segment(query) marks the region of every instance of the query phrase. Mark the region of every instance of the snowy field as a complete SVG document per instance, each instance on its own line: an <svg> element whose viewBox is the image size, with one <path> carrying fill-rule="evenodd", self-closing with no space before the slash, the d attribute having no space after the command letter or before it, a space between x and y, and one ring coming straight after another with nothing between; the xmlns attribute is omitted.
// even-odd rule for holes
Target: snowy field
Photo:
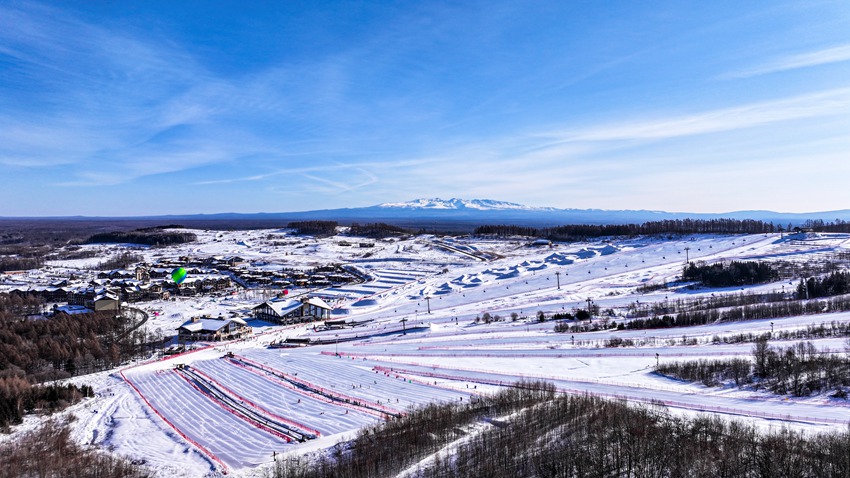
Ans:
<svg viewBox="0 0 850 478"><path fill-rule="evenodd" d="M74 407L76 440L112 449L118 454L143 459L161 476L214 476L226 470L231 476L262 476L264 467L282 454L316 452L356 433L359 429L426 402L462 401L520 379L546 379L565 392L596 394L639 402L662 401L677 413L709 412L754 422L765 428L787 426L813 431L845 428L850 412L847 401L821 396L790 399L760 392L682 383L651 373L658 361L750 356L753 344L712 344L713 337L798 329L814 324L850 321L850 312L655 330L554 333L554 321L537 322L536 313L572 312L591 303L603 310L611 309L617 322L625 321L628 306L741 292L741 288L692 290L681 287L640 294L635 289L643 284L671 282L680 276L687 254L691 261L747 260L818 261L850 248L850 236L835 234L780 239L779 234L740 236L690 236L667 240L643 238L530 247L526 241L422 236L375 242L374 247L360 249L352 238L297 238L281 230L258 231L198 231L199 242L169 249L139 249L148 260L183 256L236 255L268 267L306 268L338 262L369 278L365 283L317 291L334 307L333 318L367 323L350 329L315 332L309 327L277 327L257 322L253 339L207 347L170 359L140 363L116 373L81 378L95 386L99 396ZM264 298L244 292L228 298L189 298L140 304L154 315L146 326L168 332L193 315L244 314ZM323 345L295 348L267 348L268 343L297 335L323 339ZM749 291L791 293L796 284L780 282L744 288ZM843 339L813 340L817 348L844 353ZM604 341L613 337L637 340L639 347L603 348ZM502 319L488 324L478 320L486 313ZM77 262L51 264L55 268L74 268ZM292 441L290 429L310 438ZM696 345L682 345L682 338L696 339ZM356 246L339 245L345 239Z"/></svg>

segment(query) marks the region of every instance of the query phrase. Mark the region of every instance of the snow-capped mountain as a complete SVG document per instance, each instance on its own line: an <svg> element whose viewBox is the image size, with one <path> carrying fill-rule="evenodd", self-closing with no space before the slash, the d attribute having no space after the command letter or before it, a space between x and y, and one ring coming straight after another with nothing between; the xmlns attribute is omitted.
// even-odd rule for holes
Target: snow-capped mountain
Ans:
<svg viewBox="0 0 850 478"><path fill-rule="evenodd" d="M446 200L438 198L421 198L410 201L398 203L384 203L376 206L382 208L386 208L436 210L453 210L472 209L486 211L512 210L533 211L552 211L556 208L527 206L520 204L489 199L467 199L453 198Z"/></svg>
<svg viewBox="0 0 850 478"><path fill-rule="evenodd" d="M650 221L691 218L689 219L752 219L783 224L801 225L808 219L819 219L833 222L836 218L850 222L850 210L803 213L781 213L770 211L740 211L724 213L696 213L635 210L565 209L549 207L533 207L509 202L486 199L459 199L422 198L405 202L387 203L366 207L287 212L242 214L236 213L136 217L136 219L224 221L240 220L284 222L306 220L334 220L342 224L380 222L390 223L413 228L421 228L468 229L476 225L489 224L507 224L531 226L554 226L568 224L637 224Z"/></svg>

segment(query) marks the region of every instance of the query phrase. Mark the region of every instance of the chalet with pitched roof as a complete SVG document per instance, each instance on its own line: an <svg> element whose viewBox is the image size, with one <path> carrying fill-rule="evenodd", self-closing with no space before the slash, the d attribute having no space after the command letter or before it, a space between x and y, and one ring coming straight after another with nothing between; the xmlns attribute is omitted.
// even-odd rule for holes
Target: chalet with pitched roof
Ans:
<svg viewBox="0 0 850 478"><path fill-rule="evenodd" d="M206 317L195 317L181 325L177 330L178 334L178 341L182 342L193 341L218 341L239 339L250 335L252 330L243 319L236 318L224 319L220 318L218 319Z"/></svg>
<svg viewBox="0 0 850 478"><path fill-rule="evenodd" d="M270 322L282 324L288 324L310 322L319 320L323 320L329 317L332 307L320 298L316 297L311 298L293 299L274 299L263 303L253 308L254 316L258 319Z"/></svg>

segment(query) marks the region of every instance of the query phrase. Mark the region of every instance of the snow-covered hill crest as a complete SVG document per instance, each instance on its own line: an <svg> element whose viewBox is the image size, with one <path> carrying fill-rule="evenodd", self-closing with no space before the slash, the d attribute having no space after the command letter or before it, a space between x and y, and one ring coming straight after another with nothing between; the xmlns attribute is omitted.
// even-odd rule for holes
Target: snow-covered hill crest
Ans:
<svg viewBox="0 0 850 478"><path fill-rule="evenodd" d="M455 210L470 209L494 211L501 210L547 211L553 211L557 208L528 206L520 204L489 199L467 199L453 198L446 200L438 198L421 198L410 201L397 203L384 203L377 206L383 208L446 210Z"/></svg>

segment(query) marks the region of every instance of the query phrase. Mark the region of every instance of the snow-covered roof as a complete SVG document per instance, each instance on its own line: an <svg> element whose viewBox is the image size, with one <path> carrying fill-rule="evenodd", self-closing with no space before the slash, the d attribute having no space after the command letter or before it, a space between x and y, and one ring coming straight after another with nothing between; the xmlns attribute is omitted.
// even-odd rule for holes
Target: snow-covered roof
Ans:
<svg viewBox="0 0 850 478"><path fill-rule="evenodd" d="M216 332L232 323L235 323L242 326L247 325L245 321L237 318L225 319L219 319L203 318L196 320L190 320L181 325L179 328L193 333L202 332Z"/></svg>
<svg viewBox="0 0 850 478"><path fill-rule="evenodd" d="M54 309L58 312L64 313L69 315L73 315L87 313L92 311L84 306L76 305L64 305Z"/></svg>
<svg viewBox="0 0 850 478"><path fill-rule="evenodd" d="M305 303L321 308L328 310L332 309L333 308L322 299L318 297L312 297L305 301Z"/></svg>
<svg viewBox="0 0 850 478"><path fill-rule="evenodd" d="M303 305L301 301L293 299L286 299L282 300L271 300L254 308L262 307L264 305L269 307L278 315L282 317L298 309Z"/></svg>

